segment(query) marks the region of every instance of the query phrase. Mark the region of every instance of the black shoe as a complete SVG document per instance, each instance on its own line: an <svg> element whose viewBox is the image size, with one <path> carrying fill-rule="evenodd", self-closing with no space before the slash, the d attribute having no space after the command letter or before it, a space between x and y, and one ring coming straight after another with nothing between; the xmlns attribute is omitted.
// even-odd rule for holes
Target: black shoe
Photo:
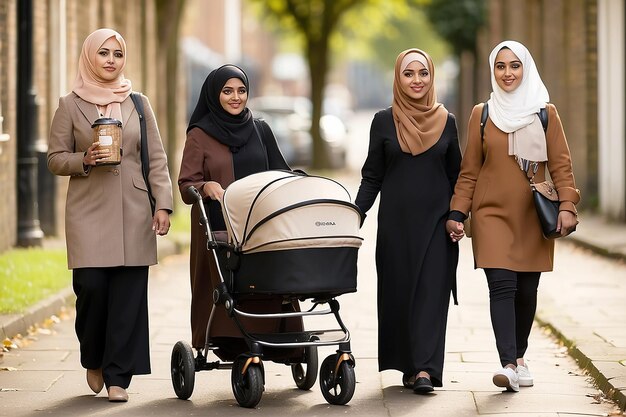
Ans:
<svg viewBox="0 0 626 417"><path fill-rule="evenodd" d="M415 382L413 386L413 391L420 394L432 392L434 389L432 383L429 378L425 377L418 377Z"/></svg>

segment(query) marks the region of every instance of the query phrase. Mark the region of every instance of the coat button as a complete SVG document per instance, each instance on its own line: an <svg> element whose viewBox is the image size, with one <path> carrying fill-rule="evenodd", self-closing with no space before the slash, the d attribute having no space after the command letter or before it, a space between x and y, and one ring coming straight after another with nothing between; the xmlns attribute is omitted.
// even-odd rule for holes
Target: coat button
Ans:
<svg viewBox="0 0 626 417"><path fill-rule="evenodd" d="M113 174L116 176L120 175L119 174L119 168L118 170L117 168L113 170Z"/></svg>

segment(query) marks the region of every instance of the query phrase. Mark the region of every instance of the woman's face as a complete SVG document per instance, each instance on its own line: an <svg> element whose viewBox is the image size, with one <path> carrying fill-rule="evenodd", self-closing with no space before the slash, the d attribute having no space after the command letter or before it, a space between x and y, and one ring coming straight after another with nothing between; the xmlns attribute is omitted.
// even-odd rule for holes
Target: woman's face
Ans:
<svg viewBox="0 0 626 417"><path fill-rule="evenodd" d="M125 58L120 44L115 37L108 38L99 49L96 54L95 63L95 69L98 76L104 80L111 81L117 79L121 72L125 62Z"/></svg>
<svg viewBox="0 0 626 417"><path fill-rule="evenodd" d="M504 48L497 53L494 65L494 74L496 82L501 89L507 92L511 92L518 88L523 78L523 67L521 62L517 56L508 48Z"/></svg>
<svg viewBox="0 0 626 417"><path fill-rule="evenodd" d="M414 61L409 63L400 76L400 84L401 88L407 95L413 99L421 99L427 94L431 87L432 82L431 73L423 64L418 61Z"/></svg>
<svg viewBox="0 0 626 417"><path fill-rule="evenodd" d="M225 111L232 115L238 115L245 109L248 98L248 92L242 80L238 78L230 78L221 89L219 100L221 105Z"/></svg>

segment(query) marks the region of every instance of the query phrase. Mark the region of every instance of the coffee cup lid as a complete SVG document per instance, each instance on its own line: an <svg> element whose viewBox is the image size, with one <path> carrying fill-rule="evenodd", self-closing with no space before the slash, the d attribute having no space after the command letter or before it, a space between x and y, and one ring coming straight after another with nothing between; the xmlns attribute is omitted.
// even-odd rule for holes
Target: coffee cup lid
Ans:
<svg viewBox="0 0 626 417"><path fill-rule="evenodd" d="M122 122L116 119L112 118L100 118L96 120L95 120L91 127L93 128L97 126L104 125L116 125L120 128L122 126Z"/></svg>

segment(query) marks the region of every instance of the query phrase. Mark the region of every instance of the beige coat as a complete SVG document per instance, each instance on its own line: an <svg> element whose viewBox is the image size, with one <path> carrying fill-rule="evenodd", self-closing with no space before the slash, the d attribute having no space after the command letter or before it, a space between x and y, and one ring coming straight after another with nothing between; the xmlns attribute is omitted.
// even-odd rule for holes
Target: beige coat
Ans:
<svg viewBox="0 0 626 417"><path fill-rule="evenodd" d="M527 177L517 164L513 156L509 156L507 134L501 131L488 119L485 127L483 141L480 136L480 118L483 105L479 104L473 108L468 127L468 140L450 209L467 214L471 209L471 220L472 242L475 266L479 268L502 268L520 272L527 271L552 271L553 265L554 241L542 237L541 229L532 198L532 194ZM549 104L547 108L548 116L548 127L546 133L548 160L547 167L557 190L561 201L560 209L576 212L575 204L579 202L580 197L575 185L570 154L562 125L555 106ZM544 181L546 164L541 163L534 182Z"/></svg>
<svg viewBox="0 0 626 417"><path fill-rule="evenodd" d="M66 205L65 222L68 263L69 268L126 266L140 266L151 265L157 262L155 233L152 229L152 216L145 182L142 175L140 152L140 127L138 115L130 96L121 104L123 133L122 138L123 154L120 165L88 167L86 172L83 167L83 155L93 141L92 123L99 117L96 106L83 100L73 92L59 99L59 106L54 116L50 131L48 154L48 169L56 175L70 176ZM173 210L172 188L167 166L167 160L154 115L147 98L141 95L144 104L150 162L150 175L149 180L157 209Z"/></svg>

